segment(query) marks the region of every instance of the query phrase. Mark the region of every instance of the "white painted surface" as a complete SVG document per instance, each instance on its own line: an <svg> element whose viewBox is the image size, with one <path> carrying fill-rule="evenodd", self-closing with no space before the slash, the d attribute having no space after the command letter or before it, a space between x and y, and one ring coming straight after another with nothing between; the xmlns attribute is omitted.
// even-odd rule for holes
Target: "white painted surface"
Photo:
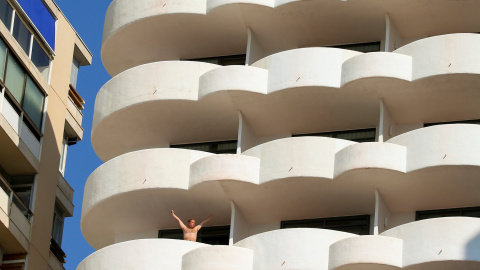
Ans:
<svg viewBox="0 0 480 270"><path fill-rule="evenodd" d="M403 260L402 264L404 268L418 264L439 261L476 261L478 267L480 260L480 220L477 218L463 217L449 217L445 218L437 218L419 221L399 226L389 230L380 235L398 238L403 240Z"/></svg>
<svg viewBox="0 0 480 270"><path fill-rule="evenodd" d="M402 248L403 250L402 240L397 238L381 236L358 236L344 239L334 243L330 246L329 255L329 265L328 269L345 269L341 267L349 269L363 269L361 268L355 268L364 265L387 266L385 269L389 269L388 265L394 268L402 268Z"/></svg>
<svg viewBox="0 0 480 270"><path fill-rule="evenodd" d="M209 181L221 181L230 180L246 182L259 185L260 159L253 157L243 155L231 154L220 154L218 155L213 155L202 158L192 164L190 170L190 187Z"/></svg>
<svg viewBox="0 0 480 270"><path fill-rule="evenodd" d="M161 269L182 270L182 256L188 252L194 249L207 246L207 245L190 241L163 239L144 239L142 240L128 241L112 245L97 251L86 258L78 265L77 270L89 270L94 269L99 270L116 269L120 270L135 269Z"/></svg>
<svg viewBox="0 0 480 270"><path fill-rule="evenodd" d="M354 56L343 63L342 68L341 85L343 86L353 81L363 79L375 77L383 77L401 80L410 81L412 77L412 57L400 54L381 52L372 52Z"/></svg>
<svg viewBox="0 0 480 270"><path fill-rule="evenodd" d="M353 234L335 231L315 229L298 228L300 229L283 229L255 235L247 238L235 244L235 246L252 249L255 253L254 260L254 269L328 269L329 248L331 244L337 241L354 236Z"/></svg>
<svg viewBox="0 0 480 270"><path fill-rule="evenodd" d="M21 123L20 115L18 114L17 113L10 104L10 103L5 100L3 103L2 110L2 114L3 114L5 118L17 134L19 134L20 127Z"/></svg>
<svg viewBox="0 0 480 270"><path fill-rule="evenodd" d="M335 156L335 168L334 176L336 177L344 173L358 169L379 168L386 170L392 170L400 172L406 172L406 162L407 148L402 146L386 143L366 142L368 143L359 143L350 145L340 150Z"/></svg>
<svg viewBox="0 0 480 270"><path fill-rule="evenodd" d="M35 137L28 127L23 123L22 124L22 130L20 136L20 137L25 144L35 157L39 160L40 158L41 145L39 140Z"/></svg>
<svg viewBox="0 0 480 270"><path fill-rule="evenodd" d="M478 155L480 151L480 141L476 140L467 140L464 138L480 138L480 126L469 124L457 124L455 125L441 125L424 128L405 133L388 140L388 143L404 146L408 149L407 154L407 172L434 166L459 165L463 165L480 166L480 159Z"/></svg>
<svg viewBox="0 0 480 270"><path fill-rule="evenodd" d="M254 254L252 250L244 248L229 246L222 246L208 246L195 249L183 255L182 266L182 270L249 270L253 269L253 260Z"/></svg>

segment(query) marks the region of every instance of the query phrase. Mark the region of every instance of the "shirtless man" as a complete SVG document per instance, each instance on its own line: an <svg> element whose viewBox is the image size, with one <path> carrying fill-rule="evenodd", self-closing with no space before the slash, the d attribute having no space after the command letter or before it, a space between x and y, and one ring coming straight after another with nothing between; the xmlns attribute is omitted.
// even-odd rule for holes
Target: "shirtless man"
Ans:
<svg viewBox="0 0 480 270"><path fill-rule="evenodd" d="M200 223L199 225L195 226L195 220L193 219L189 219L187 225L188 223L188 227L175 215L173 210L171 210L171 213L174 218L178 221L184 235L184 240L193 241L195 242L197 238L197 233L205 223L212 219L212 214L210 214L209 218L208 218Z"/></svg>

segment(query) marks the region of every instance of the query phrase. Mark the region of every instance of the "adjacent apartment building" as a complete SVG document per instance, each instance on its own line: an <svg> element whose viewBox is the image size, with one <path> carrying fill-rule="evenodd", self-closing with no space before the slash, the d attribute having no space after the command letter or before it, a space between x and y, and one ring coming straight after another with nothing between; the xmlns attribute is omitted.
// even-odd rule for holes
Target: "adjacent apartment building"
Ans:
<svg viewBox="0 0 480 270"><path fill-rule="evenodd" d="M67 148L83 138L82 118L83 100L76 89L76 84L79 67L91 64L92 56L88 49L53 0L0 0L0 188L0 269L64 269L65 255L61 248L63 224L66 217L72 216L74 207L72 203L73 190L64 177Z"/></svg>
<svg viewBox="0 0 480 270"><path fill-rule="evenodd" d="M111 269L323 269L333 270L392 269L428 270L433 269L480 269L480 37L480 0L418 0L386 1L374 0L113 0L106 13L102 49L102 63L113 78L100 89L96 98L92 135L93 148L104 163L90 175L85 186L81 225L84 237L96 251L79 264L78 270ZM213 218L199 233L197 242L184 241L178 224L169 212L173 209L182 220L194 218L199 222L213 213Z"/></svg>

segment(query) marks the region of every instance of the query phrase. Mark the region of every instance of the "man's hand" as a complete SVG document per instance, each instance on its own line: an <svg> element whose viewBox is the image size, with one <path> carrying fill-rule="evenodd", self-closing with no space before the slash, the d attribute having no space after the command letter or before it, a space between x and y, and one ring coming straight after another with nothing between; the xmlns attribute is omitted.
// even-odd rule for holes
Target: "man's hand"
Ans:
<svg viewBox="0 0 480 270"><path fill-rule="evenodd" d="M171 214L174 215L174 210L171 210Z"/></svg>

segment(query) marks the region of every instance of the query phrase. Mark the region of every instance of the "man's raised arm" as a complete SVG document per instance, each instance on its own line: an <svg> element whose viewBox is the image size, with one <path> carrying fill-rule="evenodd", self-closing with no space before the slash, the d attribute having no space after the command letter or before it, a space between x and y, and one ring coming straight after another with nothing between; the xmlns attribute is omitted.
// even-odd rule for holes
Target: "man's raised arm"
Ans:
<svg viewBox="0 0 480 270"><path fill-rule="evenodd" d="M210 216L205 220L200 223L197 227L200 226L198 227L202 227L204 224L212 219L212 214L210 214Z"/></svg>
<svg viewBox="0 0 480 270"><path fill-rule="evenodd" d="M171 210L171 213L174 218L178 221L180 226L182 229L186 228L186 227L182 221L175 215L173 210Z"/></svg>

